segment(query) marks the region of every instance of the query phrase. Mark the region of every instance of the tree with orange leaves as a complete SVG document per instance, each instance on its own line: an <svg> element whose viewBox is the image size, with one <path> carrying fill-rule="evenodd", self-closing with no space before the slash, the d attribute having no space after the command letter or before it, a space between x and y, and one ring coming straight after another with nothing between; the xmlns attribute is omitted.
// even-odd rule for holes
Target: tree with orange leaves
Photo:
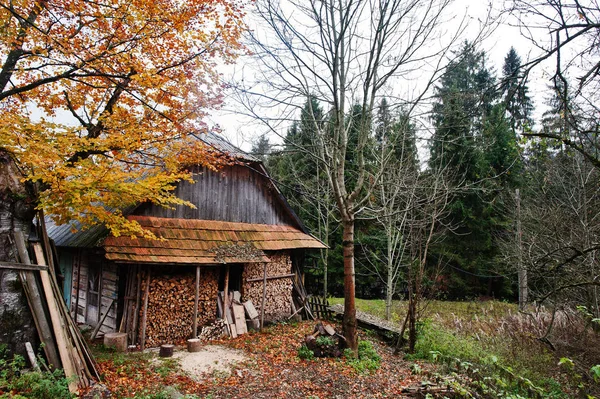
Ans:
<svg viewBox="0 0 600 399"><path fill-rule="evenodd" d="M183 203L173 195L173 183L191 176L181 165L192 163L216 167L221 159L192 137L208 128L202 120L207 111L218 106L221 100L217 63L231 63L242 50L239 40L243 27L243 2L233 0L1 0L0 12L0 239L5 245L12 229L26 230L36 209L43 209L60 223L76 219L84 225L103 223L115 234L145 235L140 226L126 220L118 210L145 201L171 206ZM9 260L11 255L0 250L0 260Z"/></svg>

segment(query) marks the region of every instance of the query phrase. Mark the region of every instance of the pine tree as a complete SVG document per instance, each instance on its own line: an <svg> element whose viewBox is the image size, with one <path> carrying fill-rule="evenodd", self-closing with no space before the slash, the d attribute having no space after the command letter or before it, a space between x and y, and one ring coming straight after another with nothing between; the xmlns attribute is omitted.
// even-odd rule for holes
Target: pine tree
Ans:
<svg viewBox="0 0 600 399"><path fill-rule="evenodd" d="M445 225L451 227L443 242L437 249L438 254L453 270L450 274L450 295L455 296L490 294L494 286L476 276L490 273L495 255L494 233L497 228L496 210L492 205L497 186L484 184L486 178L498 174L498 170L505 167L507 162L502 155L501 146L509 139L506 135L508 127L501 112L494 105L498 97L493 73L486 65L485 53L477 50L466 41L457 57L448 67L436 92L437 101L434 105L432 118L435 127L429 165L432 169L447 169L456 184L465 187L451 202ZM498 140L497 135L504 137Z"/></svg>
<svg viewBox="0 0 600 399"><path fill-rule="evenodd" d="M511 128L515 131L522 129L527 125L532 125L531 115L533 111L533 103L529 96L525 78L521 70L521 60L513 47L511 47L504 60L502 71L502 76L501 89L506 110L508 114Z"/></svg>
<svg viewBox="0 0 600 399"><path fill-rule="evenodd" d="M253 155L265 163L270 152L270 143L268 137L263 133L257 140L253 142L251 152L252 156Z"/></svg>

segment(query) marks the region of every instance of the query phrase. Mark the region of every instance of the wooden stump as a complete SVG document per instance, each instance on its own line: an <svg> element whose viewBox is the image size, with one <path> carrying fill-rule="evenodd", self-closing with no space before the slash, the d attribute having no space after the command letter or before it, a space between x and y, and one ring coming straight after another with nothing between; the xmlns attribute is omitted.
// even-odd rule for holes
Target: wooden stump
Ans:
<svg viewBox="0 0 600 399"><path fill-rule="evenodd" d="M202 346L202 342L198 339L194 338L195 339L188 339L187 342L187 348L188 352L198 352L200 351Z"/></svg>
<svg viewBox="0 0 600 399"><path fill-rule="evenodd" d="M160 346L159 357L171 357L173 356L174 346L175 345L169 344L164 344Z"/></svg>
<svg viewBox="0 0 600 399"><path fill-rule="evenodd" d="M116 351L121 352L126 352L127 348L127 333L105 333L104 336L104 346L109 347L114 347Z"/></svg>

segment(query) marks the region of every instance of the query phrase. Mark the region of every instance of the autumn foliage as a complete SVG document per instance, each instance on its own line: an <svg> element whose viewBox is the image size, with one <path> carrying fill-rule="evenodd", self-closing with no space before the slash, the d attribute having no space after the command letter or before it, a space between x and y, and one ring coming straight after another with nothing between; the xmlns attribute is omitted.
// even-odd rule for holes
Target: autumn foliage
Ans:
<svg viewBox="0 0 600 399"><path fill-rule="evenodd" d="M97 1L75 0L11 0L0 4L0 60L0 148L11 155L27 180L34 185L33 202L63 223L75 218L84 224L106 223L115 235L142 233L141 229L113 211L146 201L171 206L182 203L172 193L174 182L191 177L180 165L193 163L217 167L223 160L220 155L201 145L195 137L209 128L202 120L208 110L218 107L221 100L218 64L231 63L242 50L238 40L242 31L243 3L235 0L109 0Z"/></svg>

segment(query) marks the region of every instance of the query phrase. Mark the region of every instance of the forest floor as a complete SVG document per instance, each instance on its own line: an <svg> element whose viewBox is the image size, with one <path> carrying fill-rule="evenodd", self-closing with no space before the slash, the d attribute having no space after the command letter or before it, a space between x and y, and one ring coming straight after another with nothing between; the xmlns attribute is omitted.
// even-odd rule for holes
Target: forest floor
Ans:
<svg viewBox="0 0 600 399"><path fill-rule="evenodd" d="M95 349L103 381L115 398L164 399L183 397L187 399L206 398L331 398L426 397L406 394L408 390L414 393L425 387L434 392L430 397L527 398L552 398L561 399L600 394L593 366L600 363L600 339L586 321L575 314L556 313L551 338L554 350L538 339L546 332L550 316L548 312L524 314L518 312L515 305L496 301L474 302L453 302L433 301L426 304L419 323L417 344L414 353L394 355L392 347L382 341L372 332L360 330L360 339L370 343L382 359L374 364L365 364L344 357L337 359L323 358L304 360L299 357L299 350L306 335L313 332L316 321L284 323L268 327L261 333L255 332L232 339L213 341L205 346L206 350L217 351L212 365L204 364L204 369L195 368L195 364L186 372L184 365L175 358L159 360L150 353L117 354L100 348ZM357 309L381 318L386 311L382 300L357 300ZM392 321L399 324L405 314L406 302L394 302ZM241 357L227 364L228 353L220 350L231 351ZM332 304L341 303L340 299L331 299Z"/></svg>
<svg viewBox="0 0 600 399"><path fill-rule="evenodd" d="M243 354L245 359L229 365L229 369L220 369L189 373L184 370L176 358L159 360L151 353L116 354L105 350L97 353L97 358L104 383L115 398L169 398L165 392L174 391L200 398L352 398L404 397L403 390L408 387L419 387L424 378L423 370L434 367L404 360L402 356L394 355L392 348L361 332L361 339L370 340L382 360L377 370L359 370L344 358L316 358L312 360L303 360L298 357L298 351L306 335L312 333L316 322L304 321L298 323L280 324L267 328L261 333L255 332L233 339L214 342L206 345L207 350L215 345ZM411 369L419 372L414 374Z"/></svg>

